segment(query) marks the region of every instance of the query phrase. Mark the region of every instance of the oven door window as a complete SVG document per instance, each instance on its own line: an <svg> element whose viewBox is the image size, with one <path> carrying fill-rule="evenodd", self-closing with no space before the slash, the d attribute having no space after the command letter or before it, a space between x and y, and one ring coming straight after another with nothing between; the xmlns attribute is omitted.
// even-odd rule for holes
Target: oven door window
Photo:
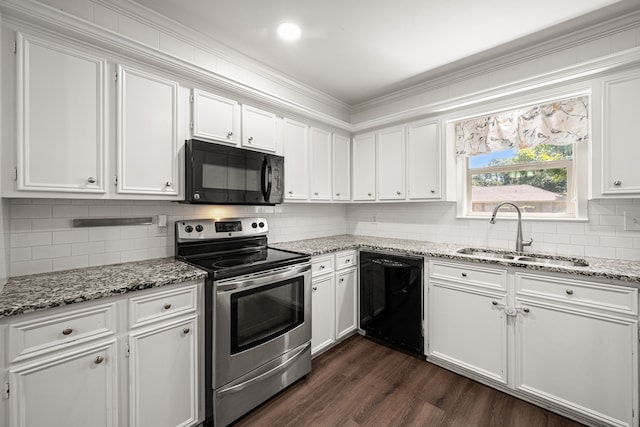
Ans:
<svg viewBox="0 0 640 427"><path fill-rule="evenodd" d="M302 324L304 320L304 276L300 276L288 280L243 291L231 295L231 354L235 354L269 341L280 336Z"/></svg>

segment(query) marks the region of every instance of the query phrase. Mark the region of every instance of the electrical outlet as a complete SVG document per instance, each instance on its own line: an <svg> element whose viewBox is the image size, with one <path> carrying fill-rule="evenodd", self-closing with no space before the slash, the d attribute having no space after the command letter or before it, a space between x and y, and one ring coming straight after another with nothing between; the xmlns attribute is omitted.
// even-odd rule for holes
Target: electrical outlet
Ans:
<svg viewBox="0 0 640 427"><path fill-rule="evenodd" d="M640 212L630 212L624 211L624 230L631 231L640 231Z"/></svg>

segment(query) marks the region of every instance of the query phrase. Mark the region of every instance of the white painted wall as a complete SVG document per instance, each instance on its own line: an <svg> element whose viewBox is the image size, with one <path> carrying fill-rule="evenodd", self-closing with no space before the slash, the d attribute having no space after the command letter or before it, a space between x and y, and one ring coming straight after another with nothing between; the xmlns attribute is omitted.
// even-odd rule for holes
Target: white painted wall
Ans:
<svg viewBox="0 0 640 427"><path fill-rule="evenodd" d="M499 213L494 225L489 224L488 219L456 219L456 203L438 202L439 203L350 204L347 209L347 232L350 234L409 239L483 247L515 249L515 244L517 221L510 219L501 218ZM528 251L567 255L625 259L640 261L640 231L624 231L623 211L640 212L640 199L627 199L623 200L595 200L589 202L589 222L543 221L523 220L523 240L534 239L532 247Z"/></svg>
<svg viewBox="0 0 640 427"><path fill-rule="evenodd" d="M132 261L174 256L174 224L176 220L217 217L241 217L258 216L267 218L270 228L268 242L277 242L346 234L346 204L285 204L274 207L189 205L170 202L78 200L59 199L12 199L3 203L9 204L10 218L10 227L8 251L10 258L10 276L16 276ZM154 224L140 226L71 228L72 218L126 217L135 217L154 216ZM159 229L156 224L158 214L168 215L168 226L166 230Z"/></svg>

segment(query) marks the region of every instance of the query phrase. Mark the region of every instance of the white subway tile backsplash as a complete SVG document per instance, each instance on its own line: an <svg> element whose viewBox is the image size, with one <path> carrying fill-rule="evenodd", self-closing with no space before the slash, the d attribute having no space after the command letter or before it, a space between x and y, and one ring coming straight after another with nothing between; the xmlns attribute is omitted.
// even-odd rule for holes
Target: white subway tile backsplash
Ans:
<svg viewBox="0 0 640 427"><path fill-rule="evenodd" d="M34 260L39 259L49 259L61 257L66 257L71 256L71 244L59 244L57 245L36 246L32 247L32 257Z"/></svg>
<svg viewBox="0 0 640 427"><path fill-rule="evenodd" d="M51 244L52 238L52 234L49 232L39 232L35 233L11 233L10 240L10 247L23 247L43 245Z"/></svg>
<svg viewBox="0 0 640 427"><path fill-rule="evenodd" d="M71 229L71 230L61 231L56 231L52 232L54 244L70 243L88 242L88 229Z"/></svg>
<svg viewBox="0 0 640 427"><path fill-rule="evenodd" d="M105 241L97 241L99 242L75 243L71 244L72 251L72 255L75 256L92 254L105 253Z"/></svg>
<svg viewBox="0 0 640 427"><path fill-rule="evenodd" d="M58 218L70 218L87 217L89 211L88 206L84 205L61 205L57 206L52 206L52 216Z"/></svg>
<svg viewBox="0 0 640 427"><path fill-rule="evenodd" d="M600 245L604 247L627 248L633 248L633 238L629 237L620 237L600 236Z"/></svg>
<svg viewBox="0 0 640 427"><path fill-rule="evenodd" d="M10 216L12 220L18 219L39 218L48 218L52 217L52 206L50 205L17 204L10 206Z"/></svg>
<svg viewBox="0 0 640 427"><path fill-rule="evenodd" d="M10 228L11 232L15 233L16 232L30 232L32 229L32 220L30 219L14 219L10 221Z"/></svg>
<svg viewBox="0 0 640 427"><path fill-rule="evenodd" d="M52 259L52 265L53 271L67 270L68 269L84 268L89 266L89 259L87 255L82 255L78 256L74 256L57 258Z"/></svg>
<svg viewBox="0 0 640 427"><path fill-rule="evenodd" d="M10 248L10 259L15 262L22 261L28 261L32 259L32 247L21 247L17 248Z"/></svg>
<svg viewBox="0 0 640 427"><path fill-rule="evenodd" d="M105 253L93 254L89 255L89 266L96 266L112 264L121 263L121 256L119 252L112 252L110 253Z"/></svg>
<svg viewBox="0 0 640 427"><path fill-rule="evenodd" d="M67 230L71 228L72 222L70 218L47 218L45 219L31 219L31 225L32 231L52 231Z"/></svg>
<svg viewBox="0 0 640 427"><path fill-rule="evenodd" d="M52 264L52 259L44 259L40 260L22 261L14 262L10 262L10 272L11 276L17 276L42 273L49 272L53 271Z"/></svg>

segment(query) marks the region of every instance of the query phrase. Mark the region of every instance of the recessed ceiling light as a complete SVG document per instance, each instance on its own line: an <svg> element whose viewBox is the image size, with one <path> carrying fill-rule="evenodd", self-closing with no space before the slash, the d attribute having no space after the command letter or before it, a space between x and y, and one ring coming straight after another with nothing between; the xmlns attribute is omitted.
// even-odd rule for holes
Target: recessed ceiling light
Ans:
<svg viewBox="0 0 640 427"><path fill-rule="evenodd" d="M297 24L289 22L281 23L277 28L277 32L280 38L286 41L294 41L300 38L302 33L301 29Z"/></svg>

